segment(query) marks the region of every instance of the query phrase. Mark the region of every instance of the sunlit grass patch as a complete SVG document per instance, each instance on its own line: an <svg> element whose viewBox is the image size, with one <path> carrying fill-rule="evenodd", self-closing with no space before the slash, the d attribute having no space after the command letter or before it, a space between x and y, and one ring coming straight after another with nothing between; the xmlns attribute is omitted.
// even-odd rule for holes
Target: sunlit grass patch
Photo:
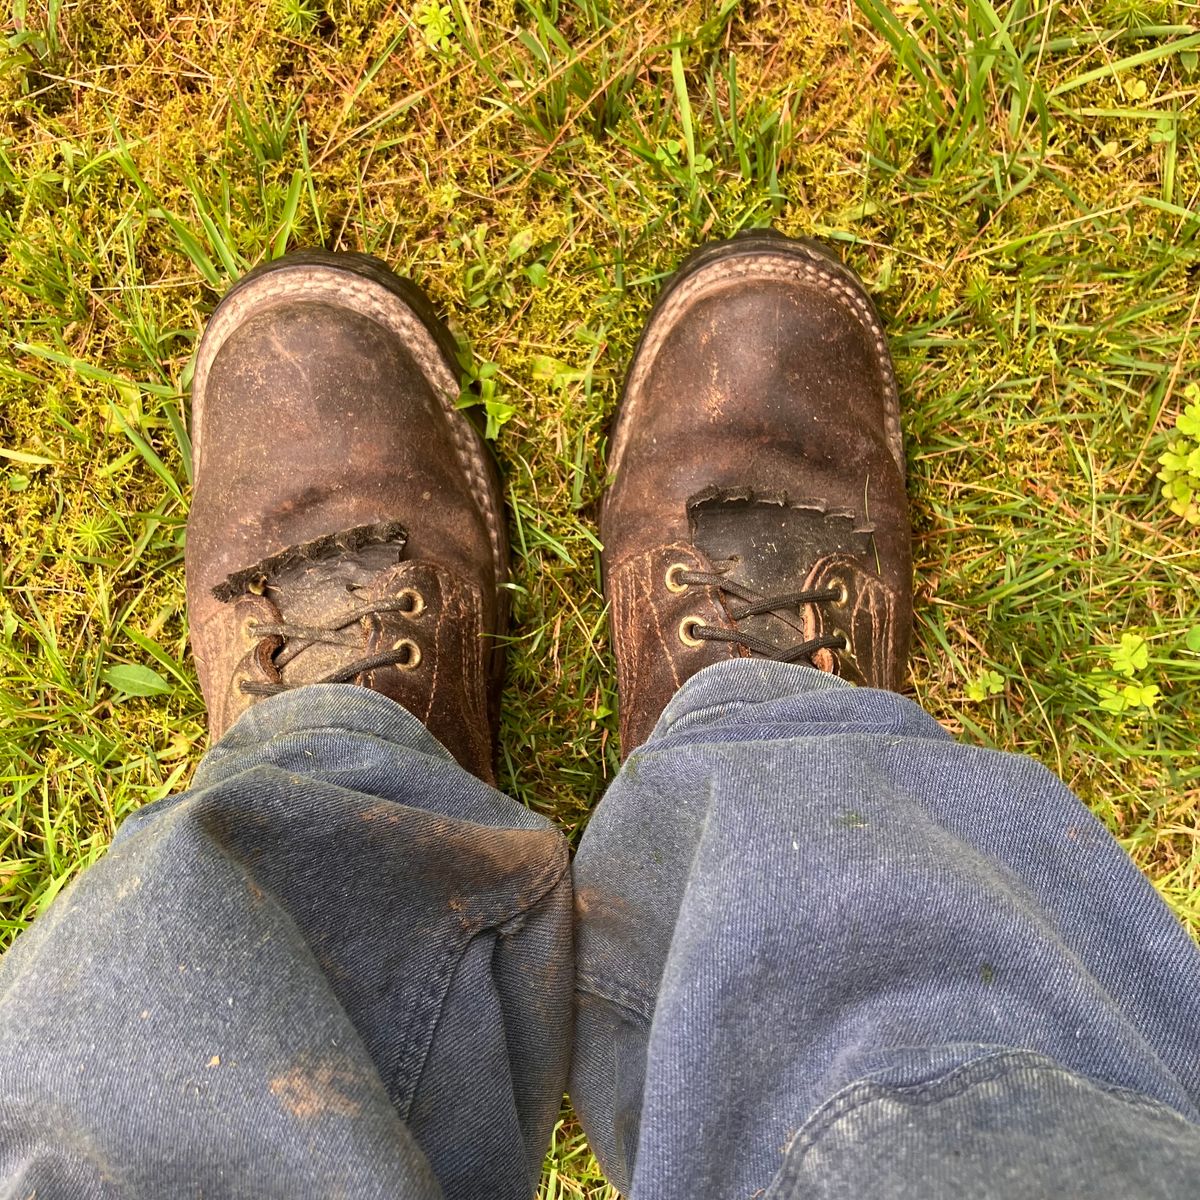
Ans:
<svg viewBox="0 0 1200 1200"><path fill-rule="evenodd" d="M301 244L370 250L420 280L448 315L471 363L471 386L487 408L509 489L514 611L502 757L504 785L576 836L616 766L614 689L593 512L604 482L604 438L627 356L661 281L697 242L763 223L828 241L866 278L889 325L901 380L918 553L915 695L965 738L1034 755L1060 773L1116 832L1182 919L1200 928L1200 717L1200 536L1186 516L1188 389L1197 385L1200 26L1195 5L1157 3L688 3L325 0L77 5L20 0L0 51L0 769L6 800L0 824L0 923L11 936L101 851L126 813L185 784L203 748L203 712L187 652L181 556L190 482L187 395L195 338L221 292L246 268ZM575 1125L565 1124L548 1161L545 1197L606 1196Z"/></svg>

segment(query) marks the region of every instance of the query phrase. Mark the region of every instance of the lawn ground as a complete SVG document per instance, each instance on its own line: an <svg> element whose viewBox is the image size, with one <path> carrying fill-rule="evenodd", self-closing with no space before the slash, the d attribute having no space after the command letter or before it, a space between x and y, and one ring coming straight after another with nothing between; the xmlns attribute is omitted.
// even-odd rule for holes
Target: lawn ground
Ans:
<svg viewBox="0 0 1200 1200"><path fill-rule="evenodd" d="M576 837L615 768L614 689L593 514L604 479L604 437L627 357L661 280L698 241L762 223L826 240L863 275L885 317L900 374L917 542L917 622L912 694L967 740L1032 754L1063 776L1119 838L1193 933L1200 927L1200 715L1200 527L1189 522L1187 456L1200 440L1198 353L1200 13L1196 4L1117 0L931 3L609 0L262 0L12 0L0 47L0 929L11 938L99 853L130 810L184 786L205 745L203 709L188 656L181 573L190 466L186 428L191 355L205 318L233 277L287 248L314 244L371 251L420 281L448 316L471 362L468 397L485 406L510 491L515 614L503 733L503 784ZM609 1196L569 1114L548 1159L542 1197ZM1155 473L1173 441L1177 477L1167 498Z"/></svg>

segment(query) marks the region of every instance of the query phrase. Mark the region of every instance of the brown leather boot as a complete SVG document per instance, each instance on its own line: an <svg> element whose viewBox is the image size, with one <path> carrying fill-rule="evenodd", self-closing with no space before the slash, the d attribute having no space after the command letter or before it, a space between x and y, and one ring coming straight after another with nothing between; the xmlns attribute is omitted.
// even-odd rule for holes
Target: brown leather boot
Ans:
<svg viewBox="0 0 1200 1200"><path fill-rule="evenodd" d="M648 737L667 702L687 678L708 664L742 655L806 663L861 684L896 690L905 674L911 622L911 551L896 384L882 325L857 276L818 246L765 231L706 246L693 255L663 291L635 352L612 436L609 469L612 479L601 513L605 576L618 671L622 749L626 755Z"/></svg>
<svg viewBox="0 0 1200 1200"><path fill-rule="evenodd" d="M228 293L208 323L198 351L193 388L192 427L195 492L188 524L186 567L191 639L214 740L258 698L316 682L354 682L383 693L414 713L469 771L492 780L495 712L502 653L495 636L505 623L506 544L500 493L493 465L475 429L456 405L460 388L452 339L419 289L367 256L310 251L293 254L250 274Z"/></svg>

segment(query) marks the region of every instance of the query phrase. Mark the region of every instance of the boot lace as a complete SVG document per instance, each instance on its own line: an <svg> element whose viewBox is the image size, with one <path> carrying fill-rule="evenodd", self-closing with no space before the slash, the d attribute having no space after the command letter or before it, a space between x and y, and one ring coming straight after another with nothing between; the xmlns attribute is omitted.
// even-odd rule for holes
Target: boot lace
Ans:
<svg viewBox="0 0 1200 1200"><path fill-rule="evenodd" d="M348 629L365 617L385 613L399 613L416 618L425 608L424 598L414 588L406 588L395 597L382 599L350 610L331 625L306 625L289 621L274 622L251 622L248 628L252 636L264 639L276 636L284 639L284 645L272 657L277 667L285 666L313 643L350 648L359 646L362 638ZM389 649L355 659L346 665L317 679L278 683L242 680L239 686L244 693L257 696L269 696L309 684L344 683L367 671L394 666L408 671L418 666L421 659L421 648L411 638L399 638ZM289 646L289 642L303 644Z"/></svg>
<svg viewBox="0 0 1200 1200"><path fill-rule="evenodd" d="M680 593L693 586L714 588L737 603L727 603L728 612L735 624L750 617L765 614L788 615L804 604L844 603L847 596L843 587L803 590L769 596L727 578L723 573L690 570L683 564L673 564L667 571L667 588ZM821 649L844 650L849 646L841 634L819 636L788 647L780 647L752 633L709 625L696 617L686 617L680 625L679 636L686 644L698 644L703 641L723 642L742 647L750 653L785 663L806 661L812 666L812 656Z"/></svg>

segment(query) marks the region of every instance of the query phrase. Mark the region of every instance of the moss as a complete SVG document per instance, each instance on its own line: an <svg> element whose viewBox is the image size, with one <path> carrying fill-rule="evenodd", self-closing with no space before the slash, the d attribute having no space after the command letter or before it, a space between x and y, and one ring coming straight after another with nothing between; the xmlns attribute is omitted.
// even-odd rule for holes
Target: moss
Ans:
<svg viewBox="0 0 1200 1200"><path fill-rule="evenodd" d="M5 614L20 622L0 643L0 752L12 792L1 895L15 929L105 843L121 813L184 782L202 747L203 712L186 654L181 551L187 492L186 443L176 434L195 337L229 279L281 246L318 243L379 253L428 289L479 361L498 363L504 399L516 408L497 444L516 511L515 616L505 726L505 785L576 833L615 767L614 693L592 528L608 422L630 350L660 282L697 242L761 222L833 243L870 283L893 336L908 433L919 591L914 690L934 714L975 740L1033 753L1061 772L1127 843L1184 918L1200 917L1200 865L1186 836L1200 798L1196 717L1187 704L1200 672L1180 641L1200 613L1196 547L1161 501L1153 473L1183 385L1196 376L1196 103L1200 83L1192 61L1173 54L1074 84L1087 73L1165 40L1137 30L1172 20L1171 4L1058 4L1013 28L1017 59L991 38L973 4L939 10L942 29L905 4L903 55L862 16L823 4L742 3L719 20L715 4L464 4L445 51L430 48L412 14L380 0L327 0L308 34L289 33L284 5L215 0L203 12L169 0L63 8L61 26L0 77L0 316L0 447L50 461L0 460ZM1098 713L1088 674L1124 628L1146 634L1162 696L1153 721ZM147 641L179 669L178 687L160 699L118 703L101 681L107 664L147 660ZM691 171L671 71L671 44L681 45L697 154L713 164ZM985 668L1004 677L1003 695L967 703L964 690ZM113 405L161 461L168 484L112 415Z"/></svg>

